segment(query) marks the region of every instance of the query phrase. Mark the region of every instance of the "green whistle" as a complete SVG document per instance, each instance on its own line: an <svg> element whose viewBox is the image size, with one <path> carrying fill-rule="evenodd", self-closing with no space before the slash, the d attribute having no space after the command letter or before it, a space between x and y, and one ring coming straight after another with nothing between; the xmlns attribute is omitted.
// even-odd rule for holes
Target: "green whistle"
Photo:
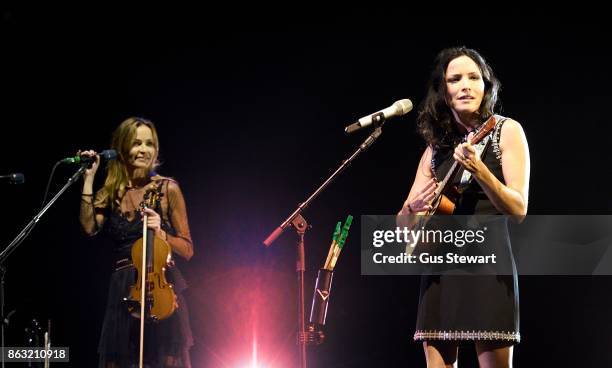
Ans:
<svg viewBox="0 0 612 368"><path fill-rule="evenodd" d="M348 232L350 228L353 218L351 215L348 215L341 232L340 237L338 240L338 244L339 248L343 247L345 242L348 235Z"/></svg>
<svg viewBox="0 0 612 368"><path fill-rule="evenodd" d="M338 239L341 234L341 221L339 221L336 226L333 236L332 241L338 242Z"/></svg>

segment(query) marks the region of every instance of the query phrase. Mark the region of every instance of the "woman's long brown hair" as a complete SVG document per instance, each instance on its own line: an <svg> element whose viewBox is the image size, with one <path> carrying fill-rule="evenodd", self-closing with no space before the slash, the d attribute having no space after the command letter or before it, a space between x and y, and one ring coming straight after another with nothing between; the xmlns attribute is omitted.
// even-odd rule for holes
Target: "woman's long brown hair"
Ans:
<svg viewBox="0 0 612 368"><path fill-rule="evenodd" d="M149 127L152 132L153 142L155 149L155 156L153 157L152 164L147 170L146 174L149 175L158 165L159 143L157 131L153 123L146 119L134 117L130 117L123 121L114 132L112 136L111 146L117 153L117 159L109 162L107 169L107 176L105 181L104 188L108 196L111 211L117 206L117 201L124 191L130 179L127 167L129 160L129 153L133 145L136 135L137 128L143 125Z"/></svg>

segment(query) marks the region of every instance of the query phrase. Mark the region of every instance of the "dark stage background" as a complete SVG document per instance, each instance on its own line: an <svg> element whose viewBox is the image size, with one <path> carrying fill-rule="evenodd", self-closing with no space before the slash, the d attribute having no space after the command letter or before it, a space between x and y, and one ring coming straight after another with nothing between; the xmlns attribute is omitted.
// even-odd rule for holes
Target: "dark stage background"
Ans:
<svg viewBox="0 0 612 368"><path fill-rule="evenodd" d="M609 213L612 205L608 190L611 86L610 50L606 25L593 17L548 14L535 18L491 18L483 14L452 14L442 19L426 18L416 12L386 17L394 12L328 13L323 20L290 17L274 23L252 16L233 17L230 10L126 12L10 8L2 11L2 85L0 173L23 172L27 180L23 186L1 185L3 201L1 243L6 246L37 211L53 162L83 149L108 149L112 131L126 116L144 116L156 122L161 139L162 174L177 178L185 194L196 253L189 263L181 265L190 284L188 295L196 343L191 352L195 367L252 367L254 346L260 368L296 367L295 327L294 234L288 230L268 250L260 243L366 136L345 136L342 128L356 118L372 113L404 97L420 103L435 54L444 47L464 45L480 50L490 62L502 82L502 113L522 122L530 145L532 165L530 214ZM10 345L23 345L23 329L29 319L51 320L54 346L70 346L71 366L94 367L110 269L109 243L103 238L86 238L77 224L80 184L68 190L6 264L6 311L16 310L7 329ZM308 351L312 367L402 367L425 366L421 346L412 342L418 292L418 277L360 277L358 225L356 221L336 270L328 318L326 343ZM515 348L515 366L595 367L612 365L611 277L520 277L522 343ZM317 268L323 264L335 223L350 214L392 214L398 210L407 195L423 145L415 131L415 110L387 124L380 140L362 156L304 212L313 227L306 236L308 311ZM75 168L58 168L52 191L59 189ZM474 367L476 354L470 346L460 354L460 365Z"/></svg>

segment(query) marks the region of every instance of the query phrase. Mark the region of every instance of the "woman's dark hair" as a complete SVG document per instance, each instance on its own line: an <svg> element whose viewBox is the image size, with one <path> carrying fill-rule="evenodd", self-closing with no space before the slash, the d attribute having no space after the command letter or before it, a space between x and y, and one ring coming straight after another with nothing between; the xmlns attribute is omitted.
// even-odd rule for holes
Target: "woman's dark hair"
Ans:
<svg viewBox="0 0 612 368"><path fill-rule="evenodd" d="M426 96L419 108L417 119L418 130L428 145L437 146L454 146L460 141L460 135L453 121L453 117L450 108L447 104L446 97L447 91L445 74L449 63L457 57L466 56L473 60L478 66L481 72L485 86L484 96L479 109L479 115L483 121L487 119L494 114L494 110L498 100L498 94L500 87L500 83L495 76L491 68L484 59L477 51L462 46L444 49L436 56L434 68L429 79Z"/></svg>

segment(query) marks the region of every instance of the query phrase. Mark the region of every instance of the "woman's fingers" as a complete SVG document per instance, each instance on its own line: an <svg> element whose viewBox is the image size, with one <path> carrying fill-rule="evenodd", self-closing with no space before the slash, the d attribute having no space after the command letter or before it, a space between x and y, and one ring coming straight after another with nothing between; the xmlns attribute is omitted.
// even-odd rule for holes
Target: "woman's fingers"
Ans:
<svg viewBox="0 0 612 368"><path fill-rule="evenodd" d="M151 229L156 229L154 230L160 229L161 225L161 219L158 213L153 210L149 208L144 208L144 209L141 213L141 215L147 214L147 227Z"/></svg>
<svg viewBox="0 0 612 368"><path fill-rule="evenodd" d="M146 212L148 216L159 217L159 216L156 211L153 210L153 209L146 207L144 209L145 214Z"/></svg>
<svg viewBox="0 0 612 368"><path fill-rule="evenodd" d="M424 201L428 203L432 201L435 197L436 195L435 191L432 191L431 193L424 198Z"/></svg>
<svg viewBox="0 0 612 368"><path fill-rule="evenodd" d="M467 154L471 155L476 153L475 147L470 144L466 144L464 147L464 153Z"/></svg>
<svg viewBox="0 0 612 368"><path fill-rule="evenodd" d="M78 150L77 153L77 155L87 156L91 157L92 156L96 156L97 154L97 152L93 150L83 150L85 151Z"/></svg>
<svg viewBox="0 0 612 368"><path fill-rule="evenodd" d="M455 148L453 156L457 162L458 161L461 162L465 160L466 158L464 146L466 144L461 144Z"/></svg>
<svg viewBox="0 0 612 368"><path fill-rule="evenodd" d="M423 194L428 192L432 190L432 187L434 191L436 186L437 188L437 181L433 178L431 178L423 188L420 193Z"/></svg>
<svg viewBox="0 0 612 368"><path fill-rule="evenodd" d="M431 209L429 202L431 202L435 196L435 192L438 185L436 178L432 176L425 184L422 189L420 189L416 196L412 199L407 199L404 203L404 208L410 207L410 212L419 212Z"/></svg>

